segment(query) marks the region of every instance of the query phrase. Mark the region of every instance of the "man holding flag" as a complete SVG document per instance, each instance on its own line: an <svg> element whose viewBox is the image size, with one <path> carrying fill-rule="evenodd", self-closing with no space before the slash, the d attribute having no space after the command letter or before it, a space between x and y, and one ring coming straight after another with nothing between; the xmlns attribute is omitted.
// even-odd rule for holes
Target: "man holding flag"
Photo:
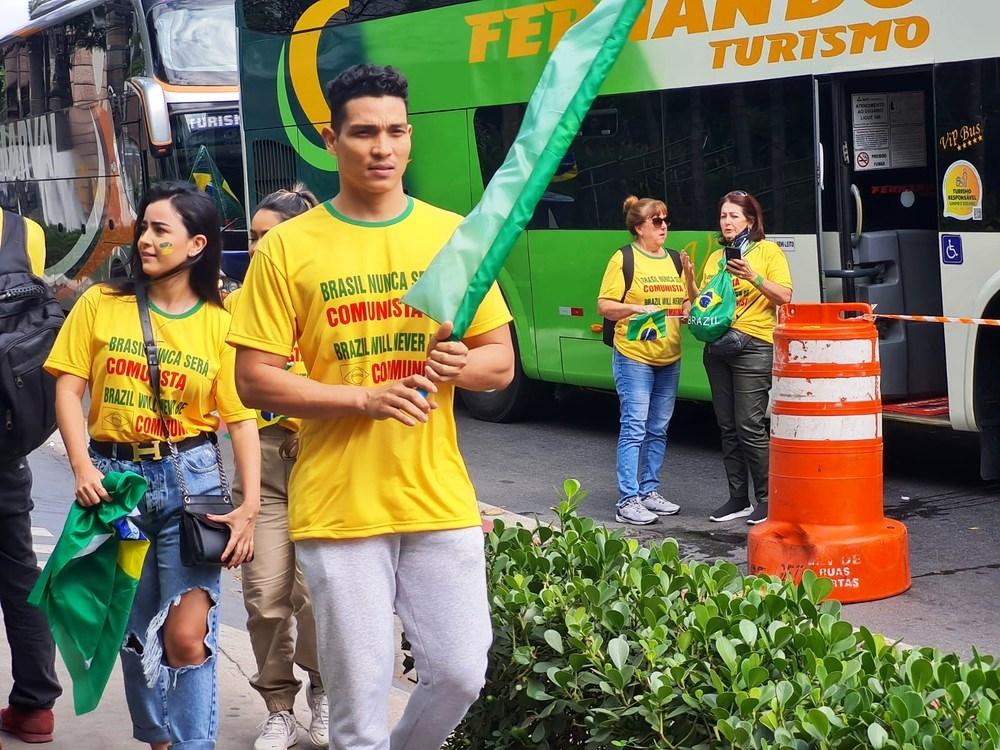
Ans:
<svg viewBox="0 0 1000 750"><path fill-rule="evenodd" d="M405 195L401 182L412 147L405 78L392 68L360 64L343 72L328 87L332 124L323 132L328 150L339 159L340 192L331 200L272 229L261 242L251 264L228 339L237 347L237 385L245 404L303 418L298 458L289 483L289 529L313 598L322 673L330 699L330 742L332 748L389 749L388 700L395 652L393 610L400 614L421 679L390 739L393 750L438 749L478 695L484 681L491 635L481 523L474 491L458 449L452 408L455 386L479 391L507 387L514 373L509 314L496 286L492 285L460 340L452 340L452 322L438 324L401 301L457 227L462 218ZM306 380L283 369L296 339L309 374Z"/></svg>

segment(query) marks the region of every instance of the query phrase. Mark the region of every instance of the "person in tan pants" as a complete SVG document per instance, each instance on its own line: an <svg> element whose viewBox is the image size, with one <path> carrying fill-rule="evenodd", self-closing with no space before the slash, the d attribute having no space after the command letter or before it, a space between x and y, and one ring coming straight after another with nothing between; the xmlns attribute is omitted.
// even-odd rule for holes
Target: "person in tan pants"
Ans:
<svg viewBox="0 0 1000 750"><path fill-rule="evenodd" d="M316 631L309 594L301 572L296 566L295 547L289 536L288 517L288 483L296 452L299 421L268 412L257 412L262 456L261 471L261 506L254 537L255 557L242 568L244 602L248 615L247 626L258 669L250 683L263 697L269 714L254 745L254 750L284 750L298 742L298 728L292 709L301 683L292 671L296 664L309 675L308 701L312 715L307 734L315 747L328 747L328 702L319 671L316 643ZM257 242L274 226L315 206L317 199L300 184L289 190L280 190L263 199L254 213L250 234L250 254L255 251ZM296 349L286 367L304 376L305 371ZM240 294L238 289L225 299L227 309L234 310ZM238 482L234 487L237 504L243 498Z"/></svg>

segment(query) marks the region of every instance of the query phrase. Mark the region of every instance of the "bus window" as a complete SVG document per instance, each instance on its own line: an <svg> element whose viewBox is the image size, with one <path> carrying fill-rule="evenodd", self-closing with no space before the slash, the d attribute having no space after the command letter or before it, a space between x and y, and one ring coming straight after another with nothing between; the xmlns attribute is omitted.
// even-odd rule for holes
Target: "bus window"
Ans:
<svg viewBox="0 0 1000 750"><path fill-rule="evenodd" d="M46 38L44 34L36 34L28 39L21 58L22 70L28 71L27 76L22 76L22 90L21 95L22 117L37 116L45 112L46 93L48 78L48 59L45 47Z"/></svg>
<svg viewBox="0 0 1000 750"><path fill-rule="evenodd" d="M67 34L68 28L64 26L58 26L48 30L45 34L48 59L47 64L48 81L47 92L47 111L53 111L61 110L70 106L70 56L68 46Z"/></svg>
<svg viewBox="0 0 1000 750"><path fill-rule="evenodd" d="M740 189L753 193L764 207L769 234L811 234L815 225L812 92L809 79L801 78L723 86L663 91L666 162L666 193L675 227L714 227L718 225L717 200L729 190Z"/></svg>
<svg viewBox="0 0 1000 750"><path fill-rule="evenodd" d="M238 81L234 5L226 0L177 0L173 2L154 5L149 12L150 29L154 61L158 73L166 82L182 85L236 85ZM228 29L232 32L219 32Z"/></svg>
<svg viewBox="0 0 1000 750"><path fill-rule="evenodd" d="M122 96L125 90L125 81L133 75L130 71L131 60L133 52L131 48L133 24L133 15L129 8L119 8L109 5L107 14L105 35L106 55L106 70L109 95L114 99ZM112 105L119 107L119 111L115 112L116 117L121 117L121 103L120 99Z"/></svg>
<svg viewBox="0 0 1000 750"><path fill-rule="evenodd" d="M203 145L230 188L237 201L242 202L244 194L243 171L243 153L240 132L239 113L233 108L207 108L203 106L196 109L188 109L172 115L174 139L174 150L171 159L175 160L176 178L189 179L200 149ZM241 213L239 217L224 217L230 229L244 228L245 216Z"/></svg>
<svg viewBox="0 0 1000 750"><path fill-rule="evenodd" d="M629 194L663 196L665 192L660 95L654 93L599 97L595 102L537 207L529 229L620 229L622 224L622 200ZM475 115L476 137L484 186L499 167L516 135L524 109L523 104L480 108Z"/></svg>
<svg viewBox="0 0 1000 750"><path fill-rule="evenodd" d="M4 96L2 116L4 120L17 119L20 113L19 96L20 87L19 82L19 54L20 44L12 44L3 49L3 66Z"/></svg>

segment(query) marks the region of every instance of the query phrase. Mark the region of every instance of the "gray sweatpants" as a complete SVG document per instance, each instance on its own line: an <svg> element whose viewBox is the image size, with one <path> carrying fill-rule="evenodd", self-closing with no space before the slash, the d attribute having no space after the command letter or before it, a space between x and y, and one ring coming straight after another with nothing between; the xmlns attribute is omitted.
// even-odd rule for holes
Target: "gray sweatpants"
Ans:
<svg viewBox="0 0 1000 750"><path fill-rule="evenodd" d="M455 530L380 536L353 540L311 540L296 542L296 555L312 596L321 673L330 703L330 750L438 750L478 696L483 685L492 636L486 589L483 533L480 527ZM401 719L389 738L388 703L396 648L393 615L394 608L400 618L414 658L418 682Z"/></svg>

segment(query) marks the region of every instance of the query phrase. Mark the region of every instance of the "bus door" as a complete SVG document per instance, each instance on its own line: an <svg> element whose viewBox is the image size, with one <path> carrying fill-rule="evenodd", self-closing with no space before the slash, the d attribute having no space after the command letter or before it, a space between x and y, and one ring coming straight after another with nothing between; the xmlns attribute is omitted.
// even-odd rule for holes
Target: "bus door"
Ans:
<svg viewBox="0 0 1000 750"><path fill-rule="evenodd" d="M938 245L934 150L933 83L930 68L830 76L820 79L817 88L821 150L823 160L821 194L822 225L827 246L834 236L837 247L825 248L825 298L870 303L878 313L942 315L942 297ZM948 416L944 337L941 326L880 319L878 323L882 369L881 389L887 412L918 421L947 422Z"/></svg>

